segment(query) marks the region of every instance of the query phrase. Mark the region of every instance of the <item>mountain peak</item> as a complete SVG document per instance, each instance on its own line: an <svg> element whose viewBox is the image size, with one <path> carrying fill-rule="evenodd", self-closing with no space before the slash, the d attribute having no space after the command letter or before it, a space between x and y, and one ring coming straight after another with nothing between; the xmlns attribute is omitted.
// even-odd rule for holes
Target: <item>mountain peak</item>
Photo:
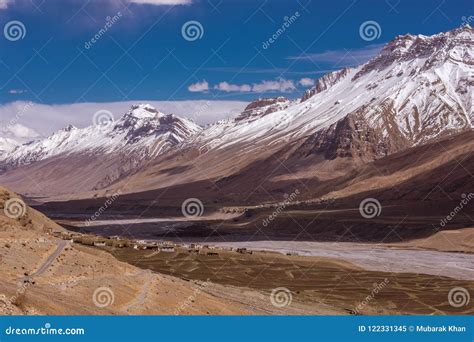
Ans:
<svg viewBox="0 0 474 342"><path fill-rule="evenodd" d="M156 108L149 104L137 104L132 106L130 110L127 112L125 116L133 117L138 119L157 118L162 117L164 114L158 111Z"/></svg>
<svg viewBox="0 0 474 342"><path fill-rule="evenodd" d="M69 125L62 129L62 131L67 132L72 132L70 131L75 130L78 128L74 126L75 125L70 124Z"/></svg>
<svg viewBox="0 0 474 342"><path fill-rule="evenodd" d="M379 54L366 63L354 77L354 80L374 70L382 70L389 66L406 62L413 64L417 63L410 63L416 60L423 61L423 68L430 68L450 60L451 62L469 64L473 62L472 49L474 38L474 30L467 24L455 29L430 36L420 35L401 35L396 37L385 45Z"/></svg>
<svg viewBox="0 0 474 342"><path fill-rule="evenodd" d="M336 71L331 72L326 74L317 80L317 82L315 86L311 88L306 90L300 101L301 102L305 101L316 94L328 89L338 82L348 74L352 69L350 68L343 68L343 69Z"/></svg>
<svg viewBox="0 0 474 342"><path fill-rule="evenodd" d="M244 110L235 120L239 121L259 118L271 113L287 108L290 102L287 98L282 96L280 96L273 98L259 98L251 102Z"/></svg>
<svg viewBox="0 0 474 342"><path fill-rule="evenodd" d="M149 159L162 153L167 149L184 141L201 130L199 126L188 120L180 118L171 114L163 114L148 104L138 104L132 106L130 110L118 120L114 121L109 125L94 125L83 128L78 128L70 125L58 131L43 139L37 140L14 149L8 146L6 141L0 141L0 157L6 169L29 164L62 154L67 155L83 155L106 154L120 158L125 158L117 165L119 171L123 168L132 168ZM129 162L129 166L121 164L125 160ZM112 178L120 176L119 172L110 177Z"/></svg>

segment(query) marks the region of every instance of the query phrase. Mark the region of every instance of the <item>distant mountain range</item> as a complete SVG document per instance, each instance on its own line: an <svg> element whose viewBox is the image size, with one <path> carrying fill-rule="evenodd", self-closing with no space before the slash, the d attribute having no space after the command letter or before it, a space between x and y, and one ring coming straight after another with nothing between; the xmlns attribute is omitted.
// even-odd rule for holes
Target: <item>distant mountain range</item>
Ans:
<svg viewBox="0 0 474 342"><path fill-rule="evenodd" d="M203 128L188 120L164 114L147 104L136 105L120 119L105 127L99 125L80 129L70 126L46 138L13 148L4 149L1 159L0 183L25 194L39 196L71 195L84 197L95 196L118 190L129 193L203 182L220 189L232 183L235 191L246 193L264 191L258 187L264 185L269 202L286 191L282 184L304 181L302 186L321 187L324 182L349 175L359 167L401 152L474 129L474 31L469 25L432 36L414 35L398 36L384 47L378 55L363 65L330 73L319 79L315 87L308 89L300 99L290 100L283 97L259 99L249 104L239 116ZM194 191L214 191L203 187Z"/></svg>

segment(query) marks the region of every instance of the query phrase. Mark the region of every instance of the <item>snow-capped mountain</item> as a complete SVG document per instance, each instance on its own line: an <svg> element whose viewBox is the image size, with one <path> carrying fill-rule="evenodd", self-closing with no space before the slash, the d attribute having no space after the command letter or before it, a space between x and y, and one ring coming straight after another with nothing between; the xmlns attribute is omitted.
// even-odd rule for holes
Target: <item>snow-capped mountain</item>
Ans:
<svg viewBox="0 0 474 342"><path fill-rule="evenodd" d="M42 162L40 175L55 185L59 182L49 171L51 165L62 168L63 180L75 177L64 170L73 167L57 158L53 164L48 162L60 156L68 161L85 157L100 159L94 166L102 172L86 185L80 184L80 190L104 188L115 182L127 191L144 190L210 179L237 179L237 175L256 167L261 169L250 177L267 177L267 171L279 180L287 178L287 175L278 175L270 170L276 154L280 154L277 165L290 160L282 172L291 172L291 177L332 177L341 174L327 169L327 161L343 159L364 163L450 135L474 128L474 32L470 26L463 27L431 36L407 35L397 37L386 45L378 55L363 65L336 71L322 77L313 88L306 91L302 98L291 101L283 97L255 100L237 117L219 122L203 129L189 121L160 113L148 105L137 106L110 126L79 129L70 127L47 138L18 148L7 154L4 163L9 169L27 164L38 178L38 165ZM1 180L16 190L21 180L11 174L1 176ZM144 165L143 160L154 160L151 164ZM324 174L317 174L324 168Z"/></svg>
<svg viewBox="0 0 474 342"><path fill-rule="evenodd" d="M19 146L21 144L17 141L9 138L4 137L0 137L0 157L7 153L8 153L12 152L15 148Z"/></svg>
<svg viewBox="0 0 474 342"><path fill-rule="evenodd" d="M39 138L40 136L37 132L30 128L15 122L13 120L10 122L2 122L0 125L0 160L6 154L12 152L16 148L21 145L25 143Z"/></svg>
<svg viewBox="0 0 474 342"><path fill-rule="evenodd" d="M201 131L201 127L186 119L179 118L171 114L167 115L160 112L148 104L135 105L134 107L117 121L110 121L80 129L71 125L59 131L44 139L31 142L17 147L6 156L3 163L7 168L29 164L58 155L81 154L87 153L104 154L117 153L131 155L136 159L151 158L161 153L171 146L177 145L192 135Z"/></svg>
<svg viewBox="0 0 474 342"><path fill-rule="evenodd" d="M163 170L181 167L179 183L193 183L209 179L231 179L236 182L242 176L242 182L247 182L249 178L261 177L275 183L290 178L310 178L327 179L340 176L350 171L352 165L369 162L446 136L474 128L473 100L474 70L474 33L471 27L466 26L432 36L408 35L397 37L383 48L379 55L363 65L334 72L324 76L298 100L288 101L282 98L272 99L260 99L249 105L243 114L233 119L218 122L188 139L177 156L162 158L151 168L141 170L120 185L127 191L151 188L157 185L163 187L176 184L176 178L166 174ZM280 174L274 171L283 165Z"/></svg>
<svg viewBox="0 0 474 342"><path fill-rule="evenodd" d="M340 156L363 156L369 159L379 158L400 150L421 144L440 137L474 127L474 33L470 26L463 27L433 36L407 35L397 37L383 48L380 54L362 66L345 69L327 74L318 81L315 87L306 91L300 101L288 101L283 98L259 100L249 106L241 116L233 120L220 123L209 128L197 136L195 143L221 148L237 144L273 144L284 143L300 138L306 139L305 149L325 153L328 158Z"/></svg>
<svg viewBox="0 0 474 342"><path fill-rule="evenodd" d="M284 110L289 107L291 102L286 98L281 96L274 98L260 98L250 103L239 116L236 117L234 121L236 122L243 121L249 121L260 118L268 114L278 111Z"/></svg>
<svg viewBox="0 0 474 342"><path fill-rule="evenodd" d="M14 179L19 175L14 171L18 168L23 168L26 173L31 173L33 178L43 179L42 183L35 185L48 188L48 178L54 184L58 182L71 182L70 189L81 188L85 190L102 188L125 176L130 174L154 158L187 139L191 136L200 132L202 128L189 120L180 118L170 114L164 114L147 104L135 105L124 115L116 121L110 120L105 113L105 122L83 128L77 128L71 125L55 133L48 137L18 146L8 153L4 154L0 164L5 174L10 170Z"/></svg>
<svg viewBox="0 0 474 342"><path fill-rule="evenodd" d="M330 79L331 85L322 92L315 90L315 99L336 92L348 81L347 93L353 93L354 99L349 95L343 99L335 99L334 105L342 107L348 111L348 115L313 135L307 142L314 143L314 148L325 150L327 157L364 155L370 158L379 158L400 150L421 144L448 134L474 128L474 91L474 34L472 28L466 26L461 28L429 37L421 35L416 36L406 35L397 37L383 48L380 54L364 65L351 71L335 74L340 77ZM357 93L357 89L362 89L364 94Z"/></svg>

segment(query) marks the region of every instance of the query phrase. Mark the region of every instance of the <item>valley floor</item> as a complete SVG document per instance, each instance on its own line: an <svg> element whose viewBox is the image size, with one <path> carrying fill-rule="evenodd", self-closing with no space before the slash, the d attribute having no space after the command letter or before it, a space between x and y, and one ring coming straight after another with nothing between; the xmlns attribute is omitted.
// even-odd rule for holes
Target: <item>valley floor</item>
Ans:
<svg viewBox="0 0 474 342"><path fill-rule="evenodd" d="M220 242L212 243L218 246L271 251L309 256L314 256L347 261L366 270L396 273L418 273L450 277L455 279L474 280L474 254L442 252L436 251L395 247L389 247L385 245L342 242L314 242L292 241L250 241L248 242Z"/></svg>
<svg viewBox="0 0 474 342"><path fill-rule="evenodd" d="M448 295L451 289L461 287L472 293L474 289L473 275L459 279L443 276L412 272L392 271L390 267L376 271L368 270L338 258L287 255L271 252L248 252L238 253L234 251L205 249L199 254L190 253L186 248L177 248L174 253L155 252L130 248L106 248L109 252L118 259L142 268L184 279L206 281L232 287L270 294L274 291L286 291L293 304L285 306L286 313L291 313L300 305L320 311L324 308L340 314L383 314L387 315L398 314L474 314L472 306L452 307L449 303ZM247 298L243 296L241 300L246 302ZM359 257L363 256L362 250Z"/></svg>
<svg viewBox="0 0 474 342"><path fill-rule="evenodd" d="M426 237L386 243L290 240L248 235L252 225L247 221L258 222L268 213L255 213L247 218L241 215L215 214L211 217L203 216L193 221L180 218L106 218L84 225L87 216L64 218L59 223L86 239L91 237L96 241L129 241L118 249L114 244L78 242L67 236L12 226L12 221L5 218L7 224L0 228L0 271L3 276L0 280L0 314L109 314L113 315L162 314L258 315L293 314L305 315L352 314L375 315L418 314L474 314L471 304L457 307L450 304L449 295L452 289L460 288L474 294L474 277L473 228L442 231ZM160 248L142 249L136 244L139 239L144 244L155 241L174 241L177 245L167 253ZM102 307L96 303L95 293L99 289L114 300ZM358 219L353 210L338 211L344 222ZM276 236L285 226L284 234L292 227L281 221L275 230ZM314 212L305 212L299 216L305 219L314 217ZM328 218L322 223L334 221L333 212L323 214ZM191 242L203 245L199 251L192 250ZM51 221L43 221L39 226L52 225ZM210 234L216 226L221 230L217 234ZM377 229L376 221L370 228Z"/></svg>
<svg viewBox="0 0 474 342"><path fill-rule="evenodd" d="M452 288L461 287L474 292L474 256L470 237L474 232L473 228L439 232L430 237L398 243L375 243L253 240L249 237L242 236L240 241L224 241L223 237L202 239L171 234L177 229L183 232L183 219L173 220L169 219L102 220L86 228L81 223L79 229L105 236L120 235L121 223L131 223L126 234L129 238L144 239L151 242L159 240L152 236L164 234L165 239L177 243L175 251L168 253L130 248L101 247L119 260L140 268L190 281L207 282L221 286L223 298L233 298L237 294L242 304L255 299L255 294L268 297L274 289L288 289L293 304L283 308L283 312L290 314L295 313L372 314L459 314L474 313L470 307L455 308L449 305L448 294ZM188 247L192 243L211 246L198 253L191 253ZM383 287L374 299L370 297L374 288ZM355 311L369 296L371 302L364 304L362 309ZM242 253L237 253L236 249L247 249ZM70 227L75 221L67 221ZM456 251L464 248L466 252Z"/></svg>
<svg viewBox="0 0 474 342"><path fill-rule="evenodd" d="M438 276L444 276L456 279L474 280L474 228L469 228L439 232L429 237L394 243L385 243L314 241L304 241L284 239L276 239L271 236L266 239L245 234L229 237L225 235L204 237L195 237L185 233L189 226L189 221L182 218L141 218L139 219L115 219L90 222L86 228L83 221L62 221L73 229L104 236L124 236L152 241L157 240L157 236L178 243L189 243L210 244L221 247L246 248L257 251L267 251L328 258L352 263L366 270L373 271L386 271L394 273L418 273ZM227 217L215 215L211 217L199 217L194 222L224 219L230 220L232 216Z"/></svg>

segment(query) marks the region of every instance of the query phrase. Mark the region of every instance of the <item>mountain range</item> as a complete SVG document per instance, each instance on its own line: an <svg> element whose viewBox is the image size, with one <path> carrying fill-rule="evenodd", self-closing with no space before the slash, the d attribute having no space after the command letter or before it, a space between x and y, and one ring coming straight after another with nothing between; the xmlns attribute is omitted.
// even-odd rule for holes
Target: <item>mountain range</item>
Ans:
<svg viewBox="0 0 474 342"><path fill-rule="evenodd" d="M119 119L107 125L96 125L79 129L70 125L46 138L4 150L0 157L1 170L0 182L16 191L32 197L43 196L53 199L101 197L116 190L124 194L148 192L153 190L185 187L198 198L220 194L229 202L280 201L291 189L302 188L304 199L322 198L344 193L339 187L355 186L349 180L366 175L367 170L393 155L397 156L446 139L466 139L474 128L474 31L467 25L450 31L431 36L417 35L400 35L385 45L379 54L363 65L333 72L321 77L313 88L307 90L301 98L290 100L283 97L257 99L248 105L240 115L202 128L189 120L170 114L164 114L147 104L135 105ZM413 168L426 161L420 156Z"/></svg>

